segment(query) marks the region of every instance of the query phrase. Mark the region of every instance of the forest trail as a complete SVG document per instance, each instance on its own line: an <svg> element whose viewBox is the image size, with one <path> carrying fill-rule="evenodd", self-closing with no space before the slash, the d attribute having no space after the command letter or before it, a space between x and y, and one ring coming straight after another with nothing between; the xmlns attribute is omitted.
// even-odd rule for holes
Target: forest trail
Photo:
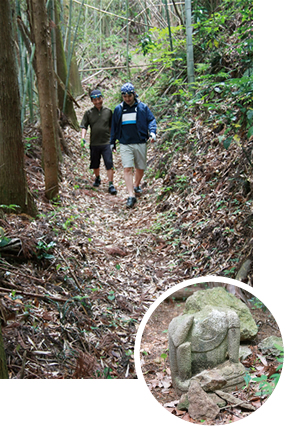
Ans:
<svg viewBox="0 0 285 426"><path fill-rule="evenodd" d="M73 148L75 159L75 167L73 173L70 165L66 166L64 179L62 183L62 188L68 187L72 189L70 195L78 207L88 208L85 214L86 221L85 225L92 236L91 247L107 254L109 273L113 279L131 286L140 287L140 292L150 295L168 287L164 282L168 279L169 261L167 246L152 230L155 223L157 215L156 209L157 195L161 181L151 185L146 175L142 180L143 194L137 197L138 201L134 208L127 210L126 205L127 194L118 143L117 150L113 155L115 173L114 174L114 184L117 190L117 195L113 196L108 193L108 179L102 158L100 170L102 182L99 188L93 188L94 177L89 168L89 150L87 146L82 149L79 142L80 136L75 131ZM86 97L81 109L76 111L79 120L86 109L90 107L90 101ZM154 157L153 146L148 143L148 159ZM162 278L165 269L165 280ZM108 106L107 99L104 104Z"/></svg>
<svg viewBox="0 0 285 426"><path fill-rule="evenodd" d="M157 297L175 284L191 278L207 275L233 275L251 254L251 191L244 192L240 176L249 166L239 147L234 145L226 152L219 143L214 143L211 129L201 126L199 120L193 123L188 134L200 141L194 151L190 142L166 144L165 140L165 124L159 123L157 142L148 145L148 167L142 182L143 192L133 209L126 209L127 195L119 152L114 154L116 196L109 195L106 171L102 161L101 166L102 185L98 188L93 187L94 178L89 169L89 149L80 145L81 133L67 126L63 130L71 155L64 155L61 166L60 199L52 204L44 198L44 175L41 167L40 134L36 128L26 129L26 165L29 188L36 195L39 217L34 221L24 215L8 215L0 220L7 236L21 238L22 248L20 255L0 258L0 283L2 329L8 362L9 376L15 378L136 378L133 349L137 330L144 314ZM90 107L89 97L85 95L76 111L79 123L85 110ZM108 106L107 96L103 103Z"/></svg>
<svg viewBox="0 0 285 426"><path fill-rule="evenodd" d="M108 179L102 158L100 170L102 182L99 188L93 188L94 177L89 168L89 155L88 142L85 148L80 147L80 135L69 129L72 133L73 145L73 156L64 167L65 173L62 184L62 193L65 197L65 187L71 189L69 196L78 207L88 208L85 212L85 218L89 218L84 225L92 236L91 247L107 254L109 271L113 279L131 286L140 287L140 293L157 294L159 290L163 291L174 283L169 278L171 267L171 245L165 243L153 230L157 217L157 197L161 188L162 178L150 183L146 173L142 181L143 194L137 197L138 201L134 208L127 210L126 205L127 194L118 143L117 150L113 155L115 173L114 174L114 184L117 190L117 195L113 196L108 193ZM81 109L76 111L79 121L86 109L90 108L90 101L87 96L81 104ZM148 161L151 162L155 154L153 145L148 143ZM103 102L108 107L108 100ZM72 166L74 160L74 171Z"/></svg>
<svg viewBox="0 0 285 426"><path fill-rule="evenodd" d="M6 324L2 329L6 348L10 378L135 378L133 351L136 332L144 313L161 292L181 279L175 271L172 247L156 234L150 231L156 219L156 184L150 187L146 178L143 185L144 191L133 210L125 208L127 195L123 177L123 170L118 152L113 155L115 168L114 183L118 192L116 196L108 194L107 175L101 159L101 187L93 188L94 177L89 168L89 149L80 145L81 133L67 126L63 131L72 156L64 155L61 167L60 198L59 203L49 203L44 197L44 179L41 170L40 155L36 155L36 147L32 148L27 157L27 170L30 189L38 194L39 219L30 222L25 215L10 215L4 223L9 236L20 235L25 255L20 264L14 264L14 258L1 259L1 311ZM79 122L85 110L91 106L87 96L81 103L81 108L76 111ZM26 137L33 137L35 129L30 129Z"/></svg>

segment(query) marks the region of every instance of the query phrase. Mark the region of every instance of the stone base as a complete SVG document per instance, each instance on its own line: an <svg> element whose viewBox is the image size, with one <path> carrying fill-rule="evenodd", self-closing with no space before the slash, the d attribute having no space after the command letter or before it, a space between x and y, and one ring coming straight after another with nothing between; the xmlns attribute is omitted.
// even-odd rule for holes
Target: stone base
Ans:
<svg viewBox="0 0 285 426"><path fill-rule="evenodd" d="M190 381L194 380L198 381L204 391L209 392L217 390L234 391L242 388L245 384L244 376L246 372L244 366L240 363L234 363L230 361L225 361L225 362L214 368L210 370L205 370L198 374L192 377Z"/></svg>
<svg viewBox="0 0 285 426"><path fill-rule="evenodd" d="M238 390L245 386L245 382L244 378L246 371L244 367L240 362L236 363L232 362L228 360L214 368L213 369L205 370L193 376L189 379L184 381L180 381L173 379L173 385L178 396L182 396L180 395L187 393L189 388L192 381L197 381L205 392L212 392L216 390L224 390L225 392Z"/></svg>
<svg viewBox="0 0 285 426"><path fill-rule="evenodd" d="M246 409L254 411L254 407L250 404L235 397L228 392L237 390L241 388L245 385L244 377L245 373L245 369L241 363L234 363L227 361L212 370L205 370L190 379L188 391L182 395L177 408L183 410L188 410L189 414L194 420L209 419L214 419L218 414L220 409L230 403L246 408Z"/></svg>

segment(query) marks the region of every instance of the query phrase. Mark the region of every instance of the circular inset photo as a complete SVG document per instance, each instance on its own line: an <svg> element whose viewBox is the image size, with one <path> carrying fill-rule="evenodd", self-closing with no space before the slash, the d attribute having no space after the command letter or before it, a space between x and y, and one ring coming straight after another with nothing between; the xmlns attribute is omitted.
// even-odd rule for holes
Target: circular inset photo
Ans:
<svg viewBox="0 0 285 426"><path fill-rule="evenodd" d="M168 291L150 309L145 316L138 333L135 350L136 367L139 379L143 377L150 392L163 408L174 416L188 422L211 425L227 424L246 418L263 406L274 391L281 375L284 351L280 329L273 316L264 303L251 292L251 287L246 285L239 286L237 281L220 278L221 282L215 281L197 280L186 281L184 286L179 285Z"/></svg>

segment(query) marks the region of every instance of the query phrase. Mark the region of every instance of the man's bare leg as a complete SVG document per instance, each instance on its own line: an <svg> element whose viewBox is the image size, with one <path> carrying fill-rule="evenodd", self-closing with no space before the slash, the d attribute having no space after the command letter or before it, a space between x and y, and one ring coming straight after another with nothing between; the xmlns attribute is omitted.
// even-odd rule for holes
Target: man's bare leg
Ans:
<svg viewBox="0 0 285 426"><path fill-rule="evenodd" d="M128 192L130 197L134 197L133 182L133 168L124 168L124 176L127 189Z"/></svg>
<svg viewBox="0 0 285 426"><path fill-rule="evenodd" d="M144 170L142 169L135 169L135 173L134 186L137 187L139 186L142 178L144 174Z"/></svg>

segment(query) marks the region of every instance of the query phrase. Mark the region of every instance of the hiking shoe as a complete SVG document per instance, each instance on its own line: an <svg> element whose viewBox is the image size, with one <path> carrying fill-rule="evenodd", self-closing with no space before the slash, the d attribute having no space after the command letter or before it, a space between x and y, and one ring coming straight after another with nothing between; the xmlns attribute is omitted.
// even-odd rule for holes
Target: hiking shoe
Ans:
<svg viewBox="0 0 285 426"><path fill-rule="evenodd" d="M134 188L134 192L137 194L142 194L143 191L141 187L139 186L135 187Z"/></svg>
<svg viewBox="0 0 285 426"><path fill-rule="evenodd" d="M93 185L95 187L99 187L100 183L101 185L101 180L100 176L97 176Z"/></svg>
<svg viewBox="0 0 285 426"><path fill-rule="evenodd" d="M135 197L128 197L126 205L127 208L129 208L133 207L137 200Z"/></svg>
<svg viewBox="0 0 285 426"><path fill-rule="evenodd" d="M111 185L110 183L109 188L108 190L111 195L116 195L117 193L117 191L112 183Z"/></svg>

